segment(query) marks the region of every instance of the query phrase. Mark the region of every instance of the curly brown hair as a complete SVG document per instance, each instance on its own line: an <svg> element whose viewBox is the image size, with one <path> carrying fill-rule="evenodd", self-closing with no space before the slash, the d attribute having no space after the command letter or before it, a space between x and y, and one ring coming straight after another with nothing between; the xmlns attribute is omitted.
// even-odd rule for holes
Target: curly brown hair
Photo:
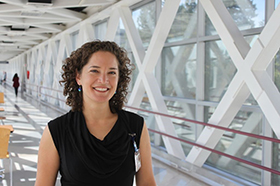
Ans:
<svg viewBox="0 0 280 186"><path fill-rule="evenodd" d="M126 50L118 46L115 42L107 41L101 41L98 40L86 43L76 50L71 53L70 57L66 58L63 64L62 68L63 72L62 75L62 79L59 84L64 85L63 95L67 97L66 104L72 107L72 111L82 111L83 107L83 101L82 92L78 91L79 86L76 81L76 73L81 73L82 69L88 62L93 53L100 51L105 51L110 52L115 55L118 61L119 73L119 77L118 84L116 92L113 97L109 101L109 105L112 113L116 113L117 111L122 109L123 106L126 101L126 97L128 93L128 85L130 81L130 75L132 71L131 66L130 59L128 58Z"/></svg>

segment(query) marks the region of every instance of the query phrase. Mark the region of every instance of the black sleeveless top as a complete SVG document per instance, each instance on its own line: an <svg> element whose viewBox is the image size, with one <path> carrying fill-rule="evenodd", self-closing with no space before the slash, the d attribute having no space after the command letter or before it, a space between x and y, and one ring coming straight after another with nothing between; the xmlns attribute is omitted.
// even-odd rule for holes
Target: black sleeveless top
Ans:
<svg viewBox="0 0 280 186"><path fill-rule="evenodd" d="M134 151L133 142L129 134L134 133L136 134L136 143L139 148L140 139L144 121L143 118L136 114L122 110L118 112L118 119L113 127L103 140L98 139L90 133L86 125L85 119L82 112L73 112L71 111L49 122L48 125L51 135L60 158L60 166L59 170L61 175L61 186L105 186L109 185L132 186L135 173Z"/></svg>

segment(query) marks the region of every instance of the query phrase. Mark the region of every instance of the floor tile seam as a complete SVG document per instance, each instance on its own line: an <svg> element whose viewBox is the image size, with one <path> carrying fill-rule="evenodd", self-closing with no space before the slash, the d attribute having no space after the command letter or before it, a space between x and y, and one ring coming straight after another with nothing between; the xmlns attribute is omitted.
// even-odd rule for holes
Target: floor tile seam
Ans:
<svg viewBox="0 0 280 186"><path fill-rule="evenodd" d="M17 110L29 123L30 124L36 129L34 130L36 130L41 134L43 133L43 129L39 126L37 124L34 120L29 117L29 114L24 111L15 103L9 98L6 96L5 96L8 101L12 103L13 103L14 106Z"/></svg>
<svg viewBox="0 0 280 186"><path fill-rule="evenodd" d="M70 110L66 110L62 108L57 108L57 106L52 104L53 103L46 102L42 100L41 101L39 100L32 100L35 101L31 103L31 105L38 109L42 113L43 113L48 117L52 118L52 119L56 117L60 116L68 112ZM28 98L32 99L32 96L30 95L26 95L26 98ZM52 115L48 113L51 113L54 112L56 113L55 116L50 116ZM37 103L34 103L35 102Z"/></svg>
<svg viewBox="0 0 280 186"><path fill-rule="evenodd" d="M15 124L10 123L13 125L14 131L15 129L18 130L28 132L38 132L36 129L32 128L33 129L29 128L26 128L20 127ZM22 135L21 133L20 135Z"/></svg>
<svg viewBox="0 0 280 186"><path fill-rule="evenodd" d="M16 156L18 157L13 157L13 162L18 163L17 167L18 166L25 166L23 165L28 166L35 168L37 168L37 155L36 157L36 161L32 160L34 161L27 159L23 158L25 157L20 157ZM23 169L23 167L20 168ZM35 156L34 154L33 156Z"/></svg>

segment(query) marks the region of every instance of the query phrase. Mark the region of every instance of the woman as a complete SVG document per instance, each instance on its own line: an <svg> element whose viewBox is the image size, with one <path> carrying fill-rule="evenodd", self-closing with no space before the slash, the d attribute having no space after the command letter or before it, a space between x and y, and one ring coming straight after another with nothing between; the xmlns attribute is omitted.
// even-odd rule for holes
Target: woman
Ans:
<svg viewBox="0 0 280 186"><path fill-rule="evenodd" d="M17 73L16 72L12 80L13 81L13 85L15 92L16 98L18 94L18 88L20 84L19 83L19 78Z"/></svg>
<svg viewBox="0 0 280 186"><path fill-rule="evenodd" d="M58 171L60 171L61 176L61 184L64 186L103 186L112 185L129 186L133 185L133 179L135 174L137 186L145 185L150 186L156 185L153 175L152 167L150 142L147 128L143 118L133 113L122 110L123 105L126 97L128 84L130 80L129 76L131 72L129 68L130 62L125 51L113 42L103 41L94 41L85 44L66 59L62 68L63 70L62 79L61 83L64 84L64 95L67 96L67 104L72 107L70 112L49 122L43 133L39 148L36 186L54 186L55 184ZM139 169L139 162L141 162L141 168Z"/></svg>

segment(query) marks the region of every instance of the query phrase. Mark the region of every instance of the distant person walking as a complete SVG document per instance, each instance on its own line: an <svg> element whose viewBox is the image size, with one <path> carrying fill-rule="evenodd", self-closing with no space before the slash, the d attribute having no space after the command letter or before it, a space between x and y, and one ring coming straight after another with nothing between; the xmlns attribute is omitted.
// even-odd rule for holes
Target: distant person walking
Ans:
<svg viewBox="0 0 280 186"><path fill-rule="evenodd" d="M17 98L18 91L18 88L20 84L19 83L19 78L17 74L18 73L16 73L13 78L13 86L15 90L15 94Z"/></svg>

